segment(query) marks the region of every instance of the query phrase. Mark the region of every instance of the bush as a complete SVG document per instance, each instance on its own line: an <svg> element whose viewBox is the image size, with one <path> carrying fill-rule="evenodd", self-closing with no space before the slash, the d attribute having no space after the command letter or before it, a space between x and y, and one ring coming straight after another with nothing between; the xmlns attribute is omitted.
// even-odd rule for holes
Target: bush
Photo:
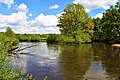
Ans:
<svg viewBox="0 0 120 80"><path fill-rule="evenodd" d="M91 42L91 37L88 33L82 32L77 33L76 35L72 36L73 35L69 36L57 34L50 34L47 39L48 44L49 43L53 43L51 44L55 43L56 44L57 43L62 44L60 43L65 44L81 44L87 42Z"/></svg>
<svg viewBox="0 0 120 80"><path fill-rule="evenodd" d="M48 39L47 37L47 42L50 43L58 43L58 39L57 41L58 36L55 34L49 34Z"/></svg>
<svg viewBox="0 0 120 80"><path fill-rule="evenodd" d="M16 72L12 70L12 68L11 64L12 64L10 59L9 59L7 55L8 55L8 51L10 47L13 43L15 44L17 43L12 42L14 43L6 42L11 40L8 39L8 36L7 38L3 32L1 35L0 33L0 80L21 80L23 79L19 76L21 75L20 72Z"/></svg>

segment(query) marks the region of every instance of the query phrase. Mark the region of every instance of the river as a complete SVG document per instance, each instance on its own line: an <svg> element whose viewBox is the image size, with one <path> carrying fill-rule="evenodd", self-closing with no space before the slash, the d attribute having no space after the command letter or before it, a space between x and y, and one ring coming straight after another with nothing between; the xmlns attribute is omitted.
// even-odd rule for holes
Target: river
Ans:
<svg viewBox="0 0 120 80"><path fill-rule="evenodd" d="M46 42L43 42L39 43L21 43L19 44L21 48L28 47L26 46L37 45L18 52L18 55L14 56L11 58L13 61L14 70L19 70L21 67L23 70L22 75L23 77L27 75L28 73L32 73L34 78L37 80L43 80L43 78L47 76L48 78L48 80L120 80L120 48L116 47L103 43L99 43L83 44L74 46L72 45L55 45L47 44Z"/></svg>

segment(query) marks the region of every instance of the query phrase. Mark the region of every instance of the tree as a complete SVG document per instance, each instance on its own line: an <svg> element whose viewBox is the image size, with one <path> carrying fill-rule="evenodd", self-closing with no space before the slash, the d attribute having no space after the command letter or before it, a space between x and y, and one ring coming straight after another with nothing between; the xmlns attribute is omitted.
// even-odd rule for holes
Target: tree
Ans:
<svg viewBox="0 0 120 80"><path fill-rule="evenodd" d="M12 63L9 57L8 56L8 47L7 46L12 44L8 44L7 41L8 39L6 35L4 34L6 33L0 33L0 80L24 80L21 78L21 74L20 73L22 72L17 72L13 71L12 64L11 66Z"/></svg>
<svg viewBox="0 0 120 80"><path fill-rule="evenodd" d="M98 20L99 19L94 19L95 25L94 31L95 30L94 38L96 38L96 40L100 40L108 42L113 42L111 43L116 42L120 42L119 40L120 38L119 39L120 33L120 13L119 9L120 11L119 6L120 5L118 1L115 6L111 7L109 8L111 9L107 9L105 13L103 14L103 18L102 18Z"/></svg>
<svg viewBox="0 0 120 80"><path fill-rule="evenodd" d="M117 9L118 7L118 9L120 13L120 2L117 2L115 6Z"/></svg>
<svg viewBox="0 0 120 80"><path fill-rule="evenodd" d="M73 4L68 4L66 8L65 7L64 11L60 17L58 22L59 22L57 26L58 26L61 32L61 34L63 34L69 36L74 36L72 37L76 38L76 35L80 34L79 31L82 32L84 32L84 34L88 34L88 35L92 36L93 32L93 30L94 24L92 20L89 16L85 11L85 9L81 4L77 4L71 3ZM91 39L91 37L88 38Z"/></svg>
<svg viewBox="0 0 120 80"><path fill-rule="evenodd" d="M103 40L103 36L104 36L102 33L102 32L101 19L99 18L95 18L97 19L93 18L94 24L95 25L94 28L94 33L93 40L99 41Z"/></svg>
<svg viewBox="0 0 120 80"><path fill-rule="evenodd" d="M17 46L18 48L17 44L19 43L19 41L16 37L15 34L9 26L6 30L4 37L7 39L5 39L6 41L5 42L6 46L5 44L7 52L10 53L12 53L15 52L10 50L14 50Z"/></svg>
<svg viewBox="0 0 120 80"><path fill-rule="evenodd" d="M7 27L5 34L9 37L15 37L15 34L10 27Z"/></svg>

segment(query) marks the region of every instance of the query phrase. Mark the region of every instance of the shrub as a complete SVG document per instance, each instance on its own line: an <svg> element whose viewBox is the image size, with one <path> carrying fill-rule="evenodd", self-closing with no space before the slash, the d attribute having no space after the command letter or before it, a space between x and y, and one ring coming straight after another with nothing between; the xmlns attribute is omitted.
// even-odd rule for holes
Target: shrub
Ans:
<svg viewBox="0 0 120 80"><path fill-rule="evenodd" d="M48 39L47 37L47 42L50 43L57 43L58 42L57 37L57 35L55 34L49 34Z"/></svg>
<svg viewBox="0 0 120 80"><path fill-rule="evenodd" d="M0 38L1 36L0 41L0 80L21 80L23 79L19 76L22 75L18 72L13 71L12 68L11 64L12 64L10 59L9 59L7 55L8 55L8 45L10 46L11 44L7 44L6 40L7 42L7 36L6 38L4 34L0 34Z"/></svg>

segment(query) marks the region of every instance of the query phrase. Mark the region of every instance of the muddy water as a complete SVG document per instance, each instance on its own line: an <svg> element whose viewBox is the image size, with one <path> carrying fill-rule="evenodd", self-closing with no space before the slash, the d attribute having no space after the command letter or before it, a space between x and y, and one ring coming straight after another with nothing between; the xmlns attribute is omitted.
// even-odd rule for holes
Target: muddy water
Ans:
<svg viewBox="0 0 120 80"><path fill-rule="evenodd" d="M51 45L44 42L40 42L42 43L20 43L21 49L32 45L37 45L18 52L18 55L12 57L12 59L14 63L14 70L18 70L22 67L23 70L22 75L25 76L29 73L32 73L35 79L38 80L42 79L47 76L48 78L48 80L120 80L120 48L116 47L112 47L112 46L107 44L101 43L83 44L78 46L62 45Z"/></svg>

